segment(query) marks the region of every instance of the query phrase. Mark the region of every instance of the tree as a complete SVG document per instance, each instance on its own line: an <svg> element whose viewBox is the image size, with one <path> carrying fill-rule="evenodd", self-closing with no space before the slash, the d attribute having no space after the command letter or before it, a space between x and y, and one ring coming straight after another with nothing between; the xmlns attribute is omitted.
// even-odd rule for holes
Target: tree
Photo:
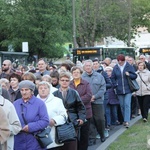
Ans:
<svg viewBox="0 0 150 150"><path fill-rule="evenodd" d="M10 36L2 42L4 46L5 45L11 44L15 47L16 51L20 51L21 49L21 43L26 41L29 42L29 47L30 53L35 54L36 54L40 57L44 57L45 56L50 58L55 57L59 57L63 56L63 50L62 45L69 39L71 31L71 22L70 24L71 12L70 14L71 9L67 9L71 7L70 6L69 0L62 1L60 0L54 1L56 0L39 0L41 1L33 0L20 0L22 1L18 1L12 5L9 5L9 11L6 11L7 15L6 15L5 19L7 26L8 29L10 33Z"/></svg>
<svg viewBox="0 0 150 150"><path fill-rule="evenodd" d="M80 0L82 1L77 1L77 12L78 12L77 16L79 16L79 17L76 23L77 25L77 37L78 45L81 46L90 46L94 46L94 42L98 39L103 38L101 37L113 36L125 42L129 45L130 45L130 40L133 36L139 26L141 27L145 26L149 28L150 26L150 20L149 22L150 17L149 10L150 10L149 5L146 5L150 2L147 0L140 0L142 1L136 0L112 0L96 0L90 1L86 0Z"/></svg>

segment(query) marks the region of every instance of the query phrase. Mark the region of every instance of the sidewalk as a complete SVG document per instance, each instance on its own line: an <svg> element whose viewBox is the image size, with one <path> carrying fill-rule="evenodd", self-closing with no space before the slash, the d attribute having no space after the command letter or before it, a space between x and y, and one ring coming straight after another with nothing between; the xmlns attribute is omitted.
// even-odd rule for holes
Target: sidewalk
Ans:
<svg viewBox="0 0 150 150"><path fill-rule="evenodd" d="M130 123L129 129L127 129L123 126L118 130L111 135L110 136L107 140L95 149L92 150L106 150L110 144L114 142L124 131L129 130L130 130L130 126L134 125L137 121L141 119L141 116L137 116L137 117L131 120Z"/></svg>

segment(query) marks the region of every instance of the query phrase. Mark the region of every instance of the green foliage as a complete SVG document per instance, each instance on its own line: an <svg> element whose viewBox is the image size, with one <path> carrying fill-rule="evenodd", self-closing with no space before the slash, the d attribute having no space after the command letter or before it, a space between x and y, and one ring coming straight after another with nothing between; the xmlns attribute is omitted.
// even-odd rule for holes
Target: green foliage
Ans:
<svg viewBox="0 0 150 150"><path fill-rule="evenodd" d="M100 38L109 36L113 36L128 43L133 36L136 31L137 27L146 27L150 28L150 14L149 10L150 10L149 0L123 0L125 1L119 0L114 0L116 1L108 0L99 0L87 1L81 0L76 4L77 6L77 35L77 39L79 46L85 46L85 42L88 46L93 46L95 41Z"/></svg>
<svg viewBox="0 0 150 150"><path fill-rule="evenodd" d="M40 57L62 57L64 50L62 47L62 45L67 42L72 42L72 1L68 0L17 0L13 5L8 3L4 0L0 0L0 19L1 23L0 28L0 46L1 50L11 44L15 49L15 51L21 51L22 43L27 41L29 44L29 49L30 53L37 55ZM91 0L93 1L85 0L75 0L76 12L76 28L77 42L79 46L93 46L95 41L108 36L113 36L128 43L138 27L144 26L150 28L150 9L149 0L114 0L116 1L108 0Z"/></svg>
<svg viewBox="0 0 150 150"><path fill-rule="evenodd" d="M4 18L6 22L6 24L10 34L5 40L3 40L2 44L6 46L9 42L10 43L15 47L16 51L20 51L22 42L29 42L29 47L30 51L32 54L36 54L40 57L48 56L49 57L59 57L63 56L63 49L61 45L62 45L67 41L68 41L70 33L70 23L71 25L69 18L71 17L70 13L70 9L67 8L70 7L69 0L62 1L60 0L54 1L56 0L39 0L41 1L33 0L20 0L22 1L17 1L14 5L10 5L9 12L7 8L6 12L6 17ZM57 43L59 43L59 47L58 48ZM6 8L9 5L7 4L6 4Z"/></svg>

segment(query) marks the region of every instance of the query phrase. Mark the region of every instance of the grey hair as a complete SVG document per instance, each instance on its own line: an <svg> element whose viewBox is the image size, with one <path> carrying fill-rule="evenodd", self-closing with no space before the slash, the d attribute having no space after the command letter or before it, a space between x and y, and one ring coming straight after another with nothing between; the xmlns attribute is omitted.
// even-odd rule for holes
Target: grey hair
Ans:
<svg viewBox="0 0 150 150"><path fill-rule="evenodd" d="M42 81L38 83L37 87L38 89L40 85L47 85L50 90L51 84L46 81Z"/></svg>
<svg viewBox="0 0 150 150"><path fill-rule="evenodd" d="M93 67L93 61L90 59L86 60L85 60L83 64L83 68L87 62L90 62Z"/></svg>

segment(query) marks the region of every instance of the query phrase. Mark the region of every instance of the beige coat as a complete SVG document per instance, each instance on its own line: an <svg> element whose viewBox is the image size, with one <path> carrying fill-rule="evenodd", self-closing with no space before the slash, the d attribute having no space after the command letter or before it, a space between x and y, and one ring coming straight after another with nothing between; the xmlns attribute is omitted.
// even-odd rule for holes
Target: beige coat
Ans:
<svg viewBox="0 0 150 150"><path fill-rule="evenodd" d="M6 150L7 150L7 145L6 141L8 138L10 134L9 127L9 125L6 114L1 106L0 107L0 143L3 144L3 149Z"/></svg>
<svg viewBox="0 0 150 150"><path fill-rule="evenodd" d="M7 141L7 150L13 150L14 148L14 135L18 134L22 128L17 114L14 106L9 100L5 99L0 95L0 104L3 105L2 107L5 112L6 113L9 124L9 128L11 133Z"/></svg>
<svg viewBox="0 0 150 150"><path fill-rule="evenodd" d="M140 88L136 93L136 95L140 96L149 95L150 95L150 71L146 69L142 70L144 71L138 71L136 72L138 76L137 76L136 80L138 83ZM141 79L142 77L143 81L147 84L146 85L143 83ZM139 75L140 73L140 76ZM140 77L141 76L141 78Z"/></svg>

